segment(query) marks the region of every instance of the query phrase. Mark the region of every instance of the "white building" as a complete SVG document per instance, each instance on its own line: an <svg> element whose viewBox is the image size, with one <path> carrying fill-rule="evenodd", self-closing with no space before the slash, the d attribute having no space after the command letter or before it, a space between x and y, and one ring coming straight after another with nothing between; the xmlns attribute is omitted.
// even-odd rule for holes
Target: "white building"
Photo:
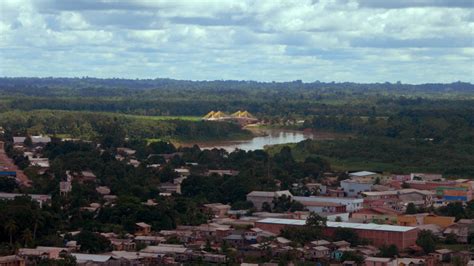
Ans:
<svg viewBox="0 0 474 266"><path fill-rule="evenodd" d="M347 206L346 207L346 211L349 212L353 212L363 208L363 199L359 198L353 198L331 197L322 197L314 196L308 197L296 196L292 198L295 199L293 200L300 202L317 202L334 203Z"/></svg>

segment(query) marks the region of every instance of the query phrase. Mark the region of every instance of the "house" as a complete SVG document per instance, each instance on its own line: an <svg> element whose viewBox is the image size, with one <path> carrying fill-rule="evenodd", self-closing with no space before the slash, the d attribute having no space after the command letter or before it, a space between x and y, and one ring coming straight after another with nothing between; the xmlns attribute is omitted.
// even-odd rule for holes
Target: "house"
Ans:
<svg viewBox="0 0 474 266"><path fill-rule="evenodd" d="M111 255L88 254L78 253L71 253L71 256L75 257L77 265L81 266L98 265L113 265L112 262L114 260Z"/></svg>
<svg viewBox="0 0 474 266"><path fill-rule="evenodd" d="M181 184L178 183L174 184L176 183L164 182L166 183L161 183L159 186L159 190L164 193L174 193L181 194ZM160 194L161 196L161 193Z"/></svg>
<svg viewBox="0 0 474 266"><path fill-rule="evenodd" d="M328 246L332 243L326 240L318 240L316 241L312 241L310 244L313 246Z"/></svg>
<svg viewBox="0 0 474 266"><path fill-rule="evenodd" d="M103 196L108 195L112 192L111 191L109 187L105 186L100 186L96 188L96 191Z"/></svg>
<svg viewBox="0 0 474 266"><path fill-rule="evenodd" d="M211 204L205 204L204 207L212 213L216 217L225 217L227 216L227 212L230 210L231 206L229 205L224 204L220 203L213 203Z"/></svg>
<svg viewBox="0 0 474 266"><path fill-rule="evenodd" d="M327 186L320 183L306 183L305 186L312 194L317 195L325 195L327 192Z"/></svg>
<svg viewBox="0 0 474 266"><path fill-rule="evenodd" d="M449 249L437 249L439 250L435 250L434 254L436 257L438 261L443 262L450 262L452 253L454 252Z"/></svg>
<svg viewBox="0 0 474 266"><path fill-rule="evenodd" d="M401 211L404 211L406 207L409 203L413 203L417 206L424 207L431 206L433 203L433 197L434 193L430 191L425 190L411 189L401 189L397 190L383 191L378 191L360 192L364 199L364 205L369 207L380 206L389 206L394 209Z"/></svg>
<svg viewBox="0 0 474 266"><path fill-rule="evenodd" d="M349 177L352 179L363 179L372 180L379 176L381 176L377 173L368 171L359 171L357 172L353 172L349 173Z"/></svg>
<svg viewBox="0 0 474 266"><path fill-rule="evenodd" d="M82 207L79 209L91 212L95 212L102 206L100 205L102 204L94 202L96 203L91 203L87 206Z"/></svg>
<svg viewBox="0 0 474 266"><path fill-rule="evenodd" d="M206 174L208 176L214 175L225 176L237 176L239 173L239 171L233 170L208 170Z"/></svg>
<svg viewBox="0 0 474 266"><path fill-rule="evenodd" d="M411 173L410 176L410 180L414 180L433 181L444 181L444 179L442 176L442 174L422 173Z"/></svg>
<svg viewBox="0 0 474 266"><path fill-rule="evenodd" d="M149 246L139 251L145 253L162 254L173 257L175 260L180 261L186 261L191 250L190 250L182 245L166 244L160 244L157 246Z"/></svg>
<svg viewBox="0 0 474 266"><path fill-rule="evenodd" d="M367 266L393 266L392 260L391 258L373 257L367 257L366 259L365 257L364 265Z"/></svg>
<svg viewBox="0 0 474 266"><path fill-rule="evenodd" d="M61 196L65 196L72 191L72 182L68 180L66 181L60 181L60 194Z"/></svg>
<svg viewBox="0 0 474 266"><path fill-rule="evenodd" d="M396 258L393 260L393 264L399 266L423 266L427 265L425 259L413 258Z"/></svg>
<svg viewBox="0 0 474 266"><path fill-rule="evenodd" d="M370 191L372 190L373 182L372 180L367 180L369 181L363 180L357 180L348 179L340 181L340 185L341 187L347 196L351 197L355 197L360 195L363 192Z"/></svg>
<svg viewBox="0 0 474 266"><path fill-rule="evenodd" d="M25 142L26 138L27 137L13 137L13 143L16 144L23 144Z"/></svg>
<svg viewBox="0 0 474 266"><path fill-rule="evenodd" d="M173 170L181 177L186 177L190 175L190 170L186 168L178 168Z"/></svg>
<svg viewBox="0 0 474 266"><path fill-rule="evenodd" d="M134 239L135 243L140 244L153 245L157 245L165 242L166 240L164 237L160 236L150 236L143 235L139 236L136 236Z"/></svg>
<svg viewBox="0 0 474 266"><path fill-rule="evenodd" d="M311 247L305 250L305 258L308 259L312 260L325 258L329 258L330 254L330 250L328 247L324 246L314 246L316 247Z"/></svg>
<svg viewBox="0 0 474 266"><path fill-rule="evenodd" d="M262 210L262 205L265 203L271 204L274 198L278 198L284 195L288 197L293 197L293 195L287 190L283 190L285 191L253 191L248 194L247 195L247 200L252 202L256 209L258 210Z"/></svg>
<svg viewBox="0 0 474 266"><path fill-rule="evenodd" d="M473 191L471 186L461 186L451 187L441 186L436 188L436 196L441 199L445 202L460 201L467 202L471 200L472 200Z"/></svg>
<svg viewBox="0 0 474 266"><path fill-rule="evenodd" d="M346 212L346 206L340 203L329 202L311 201L313 200L300 199L299 202L304 205L307 210L312 212L321 213L341 213ZM307 198L309 199L311 197L306 197ZM305 198L305 197L301 197L301 198Z"/></svg>
<svg viewBox="0 0 474 266"><path fill-rule="evenodd" d="M348 242L344 240L340 240L342 241L336 241L331 244L333 245L338 249L345 248L349 248L351 244Z"/></svg>
<svg viewBox="0 0 474 266"><path fill-rule="evenodd" d="M151 225L147 224L143 222L139 222L135 224L137 225L136 226L137 230L136 229L135 235L139 236L142 235L149 235L151 232Z"/></svg>
<svg viewBox="0 0 474 266"><path fill-rule="evenodd" d="M451 225L446 228L443 232L443 234L447 235L448 234L452 234L456 235L457 239L458 242L463 243L467 243L468 241L468 236L473 233L474 233L474 219L460 219L458 222Z"/></svg>
<svg viewBox="0 0 474 266"><path fill-rule="evenodd" d="M19 256L15 255L11 255L9 256L1 256L0 259L0 266L25 266L26 264L25 260Z"/></svg>
<svg viewBox="0 0 474 266"><path fill-rule="evenodd" d="M131 156L135 154L136 152L137 151L129 148L122 147L118 147L117 149L117 153L118 153L125 156Z"/></svg>
<svg viewBox="0 0 474 266"><path fill-rule="evenodd" d="M235 248L243 247L245 242L245 238L240 234L232 234L223 238L223 242L224 241L230 245Z"/></svg>
<svg viewBox="0 0 474 266"><path fill-rule="evenodd" d="M50 168L50 163L48 158L29 158L30 165L37 168L45 170Z"/></svg>
<svg viewBox="0 0 474 266"><path fill-rule="evenodd" d="M32 262L36 261L38 259L58 259L63 255L69 254L69 250L67 248L39 246L35 248L20 248L18 251L17 255L24 259L28 265Z"/></svg>
<svg viewBox="0 0 474 266"><path fill-rule="evenodd" d="M391 209L378 207L374 207L372 208L366 208L359 210L356 212L352 213L351 221L361 222L365 223L369 222L387 224L397 224L397 217L399 213Z"/></svg>
<svg viewBox="0 0 474 266"><path fill-rule="evenodd" d="M125 239L111 238L109 239L113 248L113 250L118 251L135 251L136 247L136 243L131 239Z"/></svg>
<svg viewBox="0 0 474 266"><path fill-rule="evenodd" d="M51 201L51 197L50 195L34 194L28 194L10 193L0 192L0 199L7 200L12 200L17 197L26 196L30 197L30 198L38 203L41 208L44 204L48 204L49 205Z"/></svg>
<svg viewBox="0 0 474 266"><path fill-rule="evenodd" d="M80 249L80 245L77 244L77 241L71 240L67 242L66 242L65 246L68 250L72 252L77 251Z"/></svg>
<svg viewBox="0 0 474 266"><path fill-rule="evenodd" d="M116 260L118 265L160 265L162 257L158 254L146 253L141 252L119 251L112 251L110 254L114 260Z"/></svg>
<svg viewBox="0 0 474 266"><path fill-rule="evenodd" d="M397 224L405 226L413 226L429 224L436 225L443 229L448 227L449 226L454 224L455 218L455 217L444 216L440 216L432 214L425 213L421 213L419 214L403 215L399 215L397 219Z"/></svg>
<svg viewBox="0 0 474 266"><path fill-rule="evenodd" d="M92 171L84 171L78 172L66 171L66 173L68 180L72 180L71 181L75 179L79 181L80 183L89 182L95 182L97 177L95 175Z"/></svg>
<svg viewBox="0 0 474 266"><path fill-rule="evenodd" d="M216 254L204 252L204 253L201 254L202 261L213 264L218 264L218 265L226 263L227 259L226 255L220 254Z"/></svg>
<svg viewBox="0 0 474 266"><path fill-rule="evenodd" d="M51 138L46 136L38 135L40 136L31 136L31 138L33 145L44 145L51 142Z"/></svg>

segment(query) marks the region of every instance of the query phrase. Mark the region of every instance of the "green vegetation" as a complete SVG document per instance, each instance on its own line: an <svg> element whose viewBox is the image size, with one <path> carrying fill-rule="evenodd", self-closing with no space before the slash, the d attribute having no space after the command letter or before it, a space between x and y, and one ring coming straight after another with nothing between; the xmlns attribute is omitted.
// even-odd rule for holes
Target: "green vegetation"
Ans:
<svg viewBox="0 0 474 266"><path fill-rule="evenodd" d="M201 140L232 139L238 137L251 136L251 132L241 129L238 124L195 120L194 118L178 119L172 119L168 120L163 117L147 117L105 113L38 110L29 112L17 111L12 111L0 113L0 119L3 127L14 135L34 135L45 134L60 137L67 135L73 138L79 138L85 140L100 141L107 145L111 142L123 143L126 138L137 140L152 139L172 139Z"/></svg>

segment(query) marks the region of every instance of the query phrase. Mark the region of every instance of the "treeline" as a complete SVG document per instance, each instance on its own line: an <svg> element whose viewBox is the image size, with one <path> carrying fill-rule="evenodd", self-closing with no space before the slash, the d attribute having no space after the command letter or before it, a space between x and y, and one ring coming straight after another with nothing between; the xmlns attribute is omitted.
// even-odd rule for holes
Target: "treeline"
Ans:
<svg viewBox="0 0 474 266"><path fill-rule="evenodd" d="M242 130L238 124L207 121L187 121L178 119L174 120L154 120L145 118L129 117L122 115L86 112L42 111L23 112L19 111L12 111L10 112L0 113L1 126L14 135L36 135L43 134L55 136L66 136L72 138L78 138L86 140L92 140L100 142L107 146L119 146L123 144L126 138L143 140L146 139L167 139L171 138L182 139L202 140L213 139L228 139L238 137L247 137L252 134L245 130Z"/></svg>
<svg viewBox="0 0 474 266"><path fill-rule="evenodd" d="M121 79L117 78L109 79L103 79L86 77L81 78L8 78L0 78L0 87L5 89L14 88L42 88L46 87L57 88L102 88L150 89L196 89L203 90L207 89L216 90L248 90L263 89L290 90L297 89L330 90L377 91L381 91L385 90L390 91L410 92L455 91L470 91L474 90L474 86L470 83L458 82L444 84L438 83L430 83L417 85L397 83L373 83L369 84L348 82L339 83L333 82L328 83L318 81L306 83L298 80L287 82L265 82L249 81L227 80L203 81L176 80L163 78L151 79Z"/></svg>
<svg viewBox="0 0 474 266"><path fill-rule="evenodd" d="M338 116L330 115L332 116L319 115L305 121L303 127L333 131L359 134L365 136L370 136L385 137L403 139L422 139L436 143L446 142L457 143L474 143L474 107L466 107L468 108L450 109L407 109L393 114L387 117L378 118L375 109L370 116L366 117L347 116L343 115Z"/></svg>
<svg viewBox="0 0 474 266"><path fill-rule="evenodd" d="M374 107L378 115L383 116L408 108L460 108L474 105L474 85L467 83L410 85L385 83L374 84L340 83L328 83L278 82L268 83L245 81L181 81L165 79L149 80L101 79L86 78L82 79L58 79L0 78L0 95L3 99L0 103L0 111L15 110L31 110L44 109L113 112L147 115L188 115L201 116L212 110L231 112L241 109L246 110L261 117L305 118L311 115L333 115L366 116L371 114Z"/></svg>
<svg viewBox="0 0 474 266"><path fill-rule="evenodd" d="M448 176L455 176L470 177L474 176L474 142L468 143L434 143L428 140L420 140L398 139L383 137L368 137L360 137L348 140L338 140L321 142L308 140L299 143L293 147L292 151L296 156L304 158L308 156L321 156L329 160L340 168L358 170L368 168L374 171L388 171L394 173L427 172L436 173L441 173Z"/></svg>

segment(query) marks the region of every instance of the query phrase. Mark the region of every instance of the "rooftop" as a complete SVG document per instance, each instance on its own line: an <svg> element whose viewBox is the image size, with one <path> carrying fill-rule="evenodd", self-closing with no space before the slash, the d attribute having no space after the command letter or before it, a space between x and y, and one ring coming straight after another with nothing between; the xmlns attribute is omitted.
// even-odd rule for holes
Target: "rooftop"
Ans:
<svg viewBox="0 0 474 266"><path fill-rule="evenodd" d="M360 177L373 175L377 175L377 173L368 171L361 171L357 172L349 173L350 176L355 176Z"/></svg>
<svg viewBox="0 0 474 266"><path fill-rule="evenodd" d="M75 257L78 263L79 262L84 262L88 261L104 263L111 259L111 256L109 255L105 255L89 254L75 253L70 254Z"/></svg>
<svg viewBox="0 0 474 266"><path fill-rule="evenodd" d="M343 228L359 229L364 230L385 231L400 232L405 232L416 229L416 227L403 226L387 225L382 225L370 223L366 224L358 223L336 222L331 222L327 221L327 227L334 228L340 227ZM266 219L259 220L258 223L276 224L293 225L306 225L306 220L289 219L269 218L264 218Z"/></svg>

